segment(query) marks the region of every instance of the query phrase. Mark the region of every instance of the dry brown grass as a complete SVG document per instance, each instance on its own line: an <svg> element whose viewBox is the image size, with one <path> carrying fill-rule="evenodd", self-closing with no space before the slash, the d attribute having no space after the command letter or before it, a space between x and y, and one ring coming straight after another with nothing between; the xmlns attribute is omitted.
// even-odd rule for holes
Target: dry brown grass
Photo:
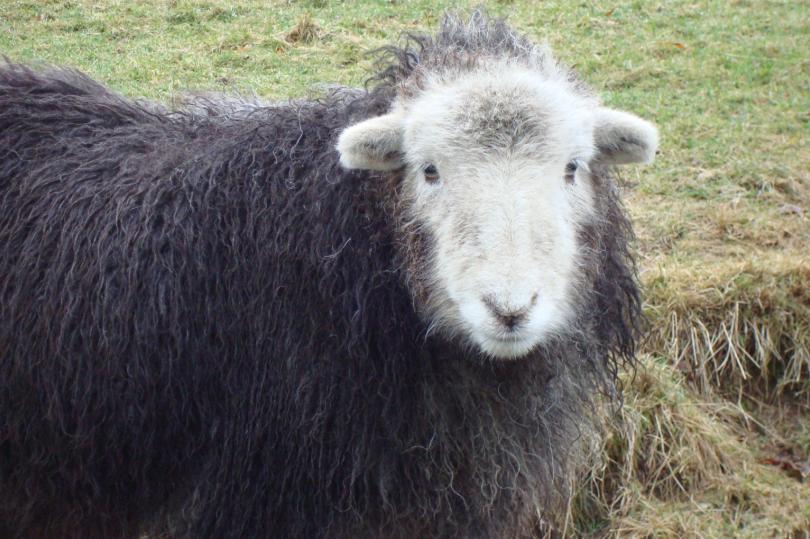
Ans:
<svg viewBox="0 0 810 539"><path fill-rule="evenodd" d="M721 201L675 199L642 192L630 192L629 205L637 226L649 332L643 346L643 357L635 376L625 374L625 400L617 415L607 420L601 463L593 468L572 509L568 537L680 538L685 537L761 537L810 538L810 410L810 222L805 212L810 196L803 182L789 192L769 192L766 201L737 199L734 192Z"/></svg>
<svg viewBox="0 0 810 539"><path fill-rule="evenodd" d="M321 31L319 26L314 22L310 14L307 12L302 15L290 31L286 33L285 40L290 43L310 43L318 39Z"/></svg>
<svg viewBox="0 0 810 539"><path fill-rule="evenodd" d="M569 531L571 537L654 537L806 537L810 532L810 486L788 476L775 467L765 464L755 444L745 443L753 435L743 427L751 418L741 407L720 399L709 400L692 389L686 377L666 362L645 356L636 377L628 376L624 403L615 421L610 421L603 449L604 460L593 469L575 504Z"/></svg>
<svg viewBox="0 0 810 539"><path fill-rule="evenodd" d="M708 265L702 260L700 267L684 264L672 267L661 267L647 273L645 280L651 330L646 349L666 356L671 363L688 373L691 383L705 395L718 389L727 395L739 397L753 396L770 402L785 396L810 402L810 259L805 254L776 253L747 260L726 259Z"/></svg>

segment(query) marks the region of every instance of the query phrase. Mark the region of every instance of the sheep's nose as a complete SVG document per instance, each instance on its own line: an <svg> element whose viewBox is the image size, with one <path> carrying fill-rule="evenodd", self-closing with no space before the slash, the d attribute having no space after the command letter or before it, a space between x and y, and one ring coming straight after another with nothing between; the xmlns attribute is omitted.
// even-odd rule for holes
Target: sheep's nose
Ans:
<svg viewBox="0 0 810 539"><path fill-rule="evenodd" d="M511 331L518 327L526 320L531 309L536 304L538 294L534 293L528 302L518 308L511 304L504 304L499 302L492 296L485 296L481 299L495 319L507 329Z"/></svg>

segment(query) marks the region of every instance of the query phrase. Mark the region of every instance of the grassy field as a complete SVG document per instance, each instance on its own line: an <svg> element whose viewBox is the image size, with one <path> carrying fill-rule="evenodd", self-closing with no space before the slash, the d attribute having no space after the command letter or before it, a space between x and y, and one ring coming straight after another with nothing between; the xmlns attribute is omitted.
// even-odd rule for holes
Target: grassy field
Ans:
<svg viewBox="0 0 810 539"><path fill-rule="evenodd" d="M573 506L569 536L676 537L810 537L810 121L810 4L798 1L710 1L702 0L583 2L506 0L487 3L487 8L538 39L547 40L563 61L572 66L613 106L628 109L659 124L663 147L655 165L628 169L621 173L626 199L635 223L651 328L638 374L627 377L622 421L611 427L604 446L608 459L594 471ZM14 59L73 65L127 95L170 101L185 90L233 91L275 98L303 95L319 82L361 85L370 65L363 52L396 39L402 32L431 30L440 16L445 2L393 0L374 2L291 1L83 0L4 0L0 5L0 52ZM482 4L453 1L454 8Z"/></svg>

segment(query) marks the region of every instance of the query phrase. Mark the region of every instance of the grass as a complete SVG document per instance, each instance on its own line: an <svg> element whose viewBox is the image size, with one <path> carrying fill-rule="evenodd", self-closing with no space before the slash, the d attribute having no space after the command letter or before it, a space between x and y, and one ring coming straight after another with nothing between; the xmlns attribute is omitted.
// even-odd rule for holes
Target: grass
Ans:
<svg viewBox="0 0 810 539"><path fill-rule="evenodd" d="M646 356L642 358L641 368L635 376L625 376L626 392L618 423L613 421L604 442L604 461L591 472L590 479L579 493L571 518L575 537L750 537L806 537L810 523L810 506L807 502L808 487L778 469L765 463L764 450L752 425L757 420L737 404L720 399L709 399L696 393L686 375L673 369L668 358Z"/></svg>
<svg viewBox="0 0 810 539"><path fill-rule="evenodd" d="M486 4L490 12L507 16L520 29L550 44L560 58L601 92L607 104L636 112L660 125L663 145L655 165L624 169L621 180L638 235L638 246L651 326L640 371L628 380L621 421L612 423L605 441L605 461L595 468L573 507L569 535L648 537L810 537L810 477L800 481L770 461L786 450L799 462L810 457L810 75L807 37L810 33L810 5L792 1L742 0L723 2L700 0L585 2L503 0ZM445 6L471 7L482 2L387 1L141 0L7 0L0 4L0 51L14 59L73 65L125 94L171 101L186 89L242 92L275 99L303 95L320 82L362 85L371 63L362 53L411 32L432 29Z"/></svg>

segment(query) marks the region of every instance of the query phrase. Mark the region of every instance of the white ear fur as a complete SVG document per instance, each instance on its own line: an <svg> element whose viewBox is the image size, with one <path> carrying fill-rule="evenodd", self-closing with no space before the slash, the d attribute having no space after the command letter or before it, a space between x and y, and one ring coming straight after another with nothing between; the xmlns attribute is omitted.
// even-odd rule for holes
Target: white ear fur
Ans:
<svg viewBox="0 0 810 539"><path fill-rule="evenodd" d="M401 149L403 128L402 123L403 113L396 111L382 116L372 118L346 128L339 136L336 148L340 155L340 164L347 169L390 170L398 168L402 165Z"/></svg>
<svg viewBox="0 0 810 539"><path fill-rule="evenodd" d="M596 119L594 131L594 140L598 154L597 159L609 164L646 163L652 163L658 147L658 131L654 125L630 113L607 108L599 108L596 113Z"/></svg>

